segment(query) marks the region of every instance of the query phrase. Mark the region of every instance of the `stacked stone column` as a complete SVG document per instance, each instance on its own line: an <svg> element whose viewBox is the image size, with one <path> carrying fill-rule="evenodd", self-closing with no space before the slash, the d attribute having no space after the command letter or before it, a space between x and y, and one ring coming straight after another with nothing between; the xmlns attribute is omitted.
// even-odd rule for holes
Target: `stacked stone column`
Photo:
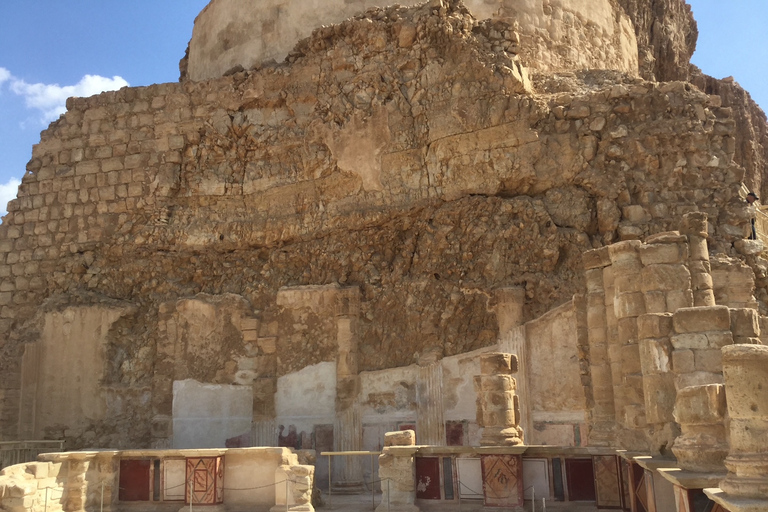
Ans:
<svg viewBox="0 0 768 512"><path fill-rule="evenodd" d="M376 512L418 512L419 508L415 506L416 490L415 457L416 450L415 441L415 432L411 430L392 432L385 434L383 453L379 457L379 478L381 482L382 496L381 504L377 507Z"/></svg>
<svg viewBox="0 0 768 512"><path fill-rule="evenodd" d="M691 275L691 286L693 294L693 306L712 306L716 304L715 300L707 240L708 236L708 228L707 215L702 212L693 212L684 215L681 230L682 234L687 236L689 249L688 264Z"/></svg>
<svg viewBox="0 0 768 512"><path fill-rule="evenodd" d="M591 445L608 447L613 445L615 418L614 399L610 360L608 354L608 321L606 311L606 295L604 283L605 269L611 265L607 247L586 252L583 258L585 270L587 293L587 318L590 370L593 402L592 417L592 428L589 439Z"/></svg>
<svg viewBox="0 0 768 512"><path fill-rule="evenodd" d="M314 508L311 502L314 477L314 466L304 465L279 465L275 472L275 506L270 508L270 512L314 512Z"/></svg>
<svg viewBox="0 0 768 512"><path fill-rule="evenodd" d="M693 306L693 293L691 287L691 274L687 266L689 255L688 238L677 232L665 232L650 237L637 249L642 263L641 283L647 314L638 318L638 330L646 422L654 428L649 430L652 451L665 452L680 432L673 415L676 393L671 362L672 345L670 339L672 332L672 313L680 308Z"/></svg>
<svg viewBox="0 0 768 512"><path fill-rule="evenodd" d="M489 353L481 356L480 363L482 374L474 377L474 385L477 396L477 424L483 428L480 442L481 446L515 446L523 443L523 432L519 425L519 405L515 392L516 383L512 375L518 371L518 361L516 356L503 353Z"/></svg>
<svg viewBox="0 0 768 512"><path fill-rule="evenodd" d="M646 313L644 294L642 290L642 264L638 251L641 244L638 240L622 242L609 246L609 253L612 264L615 290L614 307L618 328L616 343L609 346L609 355L611 360L614 391L615 412L618 424L623 428L621 445L629 449L642 449L646 447L644 430L646 422L642 375L638 342L637 318Z"/></svg>
<svg viewBox="0 0 768 512"><path fill-rule="evenodd" d="M680 424L682 434L675 440L672 450L676 457L680 468L691 471L716 473L723 471L723 461L728 451L725 426L726 406L725 390L723 384L708 384L710 385L691 386L681 389L678 393L674 413L676 421Z"/></svg>
<svg viewBox="0 0 768 512"><path fill-rule="evenodd" d="M676 388L679 390L688 386L723 383L721 349L725 346L733 344L730 313L726 306L703 307L682 308L675 312L673 317L674 333L671 339L673 348L673 366L676 377Z"/></svg>
<svg viewBox="0 0 768 512"><path fill-rule="evenodd" d="M723 369L730 421L730 448L725 464L728 470L728 475L720 484L720 488L731 498L760 499L764 507L759 510L768 510L768 347L755 345L734 345L723 348Z"/></svg>

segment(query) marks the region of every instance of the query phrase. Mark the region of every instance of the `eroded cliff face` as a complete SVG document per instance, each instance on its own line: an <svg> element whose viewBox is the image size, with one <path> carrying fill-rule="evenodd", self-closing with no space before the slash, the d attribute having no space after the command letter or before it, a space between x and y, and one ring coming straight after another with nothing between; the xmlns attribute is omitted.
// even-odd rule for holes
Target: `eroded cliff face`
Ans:
<svg viewBox="0 0 768 512"><path fill-rule="evenodd" d="M568 71L587 69L614 69L633 75L638 73L637 41L631 21L614 0L464 0L463 5L479 20L499 21L504 28L495 35L494 50L515 50L529 69L541 72ZM181 79L201 80L219 77L236 69L250 69L270 60L282 62L300 39L307 37L317 26L338 23L375 6L374 0L328 0L321 2L274 0L251 1L229 0L212 0L197 18L187 53L180 63ZM422 5L425 0L408 0L399 4L406 6ZM430 5L439 6L440 1L433 1Z"/></svg>
<svg viewBox="0 0 768 512"><path fill-rule="evenodd" d="M253 386L254 418L273 418L276 377L337 358L342 319L357 348L349 372L406 365L425 353L452 355L491 345L499 338L495 290L516 285L525 289L524 320L535 318L584 290L581 254L590 248L678 228L682 214L700 209L710 216L710 249L735 255L732 243L748 234L750 213L738 196L745 170L734 162L738 134L732 110L685 82L654 83L616 72L589 72L528 76L515 51L505 45L514 29L501 21L477 22L461 4L447 1L411 8L377 9L337 25L320 28L297 46L286 62L213 80L132 88L68 102L68 112L42 134L18 194L2 224L0 312L3 435L14 438L30 392L21 373L23 354L40 340L47 320L40 307L54 315L75 303L94 306L117 300L126 311L91 337L104 352L103 383L118 411L79 425L36 425L38 434L54 428L64 431L72 446L156 445L169 437L174 381L192 378L202 382ZM356 385L352 378L342 384L352 393ZM120 438L133 425L135 434Z"/></svg>
<svg viewBox="0 0 768 512"><path fill-rule="evenodd" d="M689 80L689 60L695 51L698 35L698 29L690 6L683 0L617 0L633 23L637 40L641 76L646 79L661 81Z"/></svg>

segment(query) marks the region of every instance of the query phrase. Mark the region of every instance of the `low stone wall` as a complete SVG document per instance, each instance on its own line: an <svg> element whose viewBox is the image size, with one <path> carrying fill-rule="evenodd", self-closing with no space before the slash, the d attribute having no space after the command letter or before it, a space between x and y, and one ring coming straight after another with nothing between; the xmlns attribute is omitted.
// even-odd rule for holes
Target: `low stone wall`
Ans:
<svg viewBox="0 0 768 512"><path fill-rule="evenodd" d="M286 448L244 448L213 450L150 450L71 452L44 454L39 457L39 461L11 466L0 472L0 509L7 512L77 512L96 509L113 510L121 502L178 503L180 507L192 500L193 505L224 504L228 509L266 511L278 505L282 511L300 510L312 512L311 496L314 480L314 466L300 465L297 454ZM197 484L197 475L202 473L208 483L202 491Z"/></svg>

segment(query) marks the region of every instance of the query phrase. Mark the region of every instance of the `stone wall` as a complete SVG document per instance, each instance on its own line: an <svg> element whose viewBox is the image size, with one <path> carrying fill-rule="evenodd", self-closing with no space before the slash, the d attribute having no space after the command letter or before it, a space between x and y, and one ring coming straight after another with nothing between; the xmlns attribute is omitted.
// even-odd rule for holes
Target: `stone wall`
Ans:
<svg viewBox="0 0 768 512"><path fill-rule="evenodd" d="M589 69L616 69L636 76L638 72L637 45L634 28L625 13L612 0L537 0L533 1L467 0L463 3L478 20L490 20L484 25L492 30L494 51L502 49L520 55L525 65L534 70L546 72ZM238 0L214 0L197 16L186 56L181 63L182 79L201 80L220 77L233 70L250 69L270 60L281 62L289 55L298 41L307 37L319 26L335 24L377 6L372 0L331 0L323 2L272 0L258 2ZM404 26L408 38L422 39L407 22ZM421 4L423 0L407 0L399 5L410 6ZM429 4L437 9L443 5L439 0ZM390 19L399 24L396 14Z"/></svg>
<svg viewBox="0 0 768 512"><path fill-rule="evenodd" d="M495 345L502 329L536 318L584 291L583 251L676 228L685 213L698 210L710 217L710 250L741 258L732 244L748 233L750 213L739 196L745 171L733 162L737 135L731 109L684 82L654 83L608 71L539 76L533 84L516 56L493 49L491 26L476 23L463 9L446 6L384 9L319 31L299 45L288 63L207 81L133 88L68 101L68 112L44 132L0 230L0 422L3 437L16 438L30 427L25 411L37 410L25 393L36 374L22 375L22 359L46 344L46 320L76 308L88 317L119 303L126 313L103 324L93 345L104 346L104 363L88 378L101 379L115 409L105 420L36 427L35 436L52 427L73 446L165 446L172 432L174 380L193 379L204 384L251 386L254 419L267 433L273 420L277 379L311 365L336 362L336 413L348 411L360 388L358 372L406 366L431 353L438 359ZM497 290L519 289L514 313L507 311ZM75 346L81 339L62 329L61 346ZM416 45L406 25L422 35Z"/></svg>

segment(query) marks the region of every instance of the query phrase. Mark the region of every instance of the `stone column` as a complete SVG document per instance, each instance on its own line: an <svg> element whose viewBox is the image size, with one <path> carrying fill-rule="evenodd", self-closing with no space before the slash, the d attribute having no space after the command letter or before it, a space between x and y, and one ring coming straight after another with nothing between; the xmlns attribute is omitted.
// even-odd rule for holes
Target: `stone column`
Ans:
<svg viewBox="0 0 768 512"><path fill-rule="evenodd" d="M380 505L376 508L376 512L418 512L419 508L415 505L416 491L415 456L416 451L415 442L415 432L411 430L386 433L384 441L384 449L379 458L379 478L381 482L382 498Z"/></svg>
<svg viewBox="0 0 768 512"><path fill-rule="evenodd" d="M513 446L523 444L523 430L518 426L519 407L515 393L516 382L512 375L517 372L518 361L514 355L501 353L482 354L480 361L482 374L474 377L474 385L477 396L477 422L483 429L480 444L484 446Z"/></svg>
<svg viewBox="0 0 768 512"><path fill-rule="evenodd" d="M608 247L614 275L615 296L613 305L617 321L617 343L609 347L613 375L615 412L617 421L625 430L622 434L621 445L628 449L646 449L644 430L646 423L642 376L637 331L637 318L646 313L641 277L642 264L638 252L640 241L622 241Z"/></svg>
<svg viewBox="0 0 768 512"><path fill-rule="evenodd" d="M728 472L727 477L720 483L720 487L729 497L761 499L768 510L768 347L759 345L732 345L723 348L723 368L730 421L730 450L725 462Z"/></svg>
<svg viewBox="0 0 768 512"><path fill-rule="evenodd" d="M499 340L498 347L500 352L513 354L517 356L519 369L516 379L516 396L518 397L520 413L519 422L524 431L528 432L532 431L533 425L529 391L529 377L527 369L527 347L526 330L523 321L524 317L525 289L521 287L508 287L495 290L494 296L496 303L494 310L497 316L499 327Z"/></svg>
<svg viewBox="0 0 768 512"><path fill-rule="evenodd" d="M652 450L655 454L657 450L663 455L679 433L673 414L676 398L675 375L672 369L672 346L670 338L673 332L673 315L669 313L643 315L638 318L638 335L639 339L641 367L643 375L643 384L646 418L649 425L654 425L654 429L649 433L652 443Z"/></svg>
<svg viewBox="0 0 768 512"><path fill-rule="evenodd" d="M610 259L607 247L586 252L583 256L587 291L587 320L590 361L590 371L593 401L592 416L592 429L589 436L589 445L606 447L614 445L615 416L613 386L610 361L608 354L608 320L606 312L606 294L604 284L604 269L610 265Z"/></svg>
<svg viewBox="0 0 768 512"><path fill-rule="evenodd" d="M417 426L419 445L446 446L446 438L443 404L442 379L442 366L439 360L420 363L417 387L417 401L418 405L417 412Z"/></svg>
<svg viewBox="0 0 768 512"><path fill-rule="evenodd" d="M676 388L680 390L688 386L723 383L721 350L724 346L733 344L729 309L725 306L681 308L675 312L673 318L674 334L671 338L673 349L672 357Z"/></svg>
<svg viewBox="0 0 768 512"><path fill-rule="evenodd" d="M716 305L714 294L707 240L708 236L708 225L707 214L702 212L692 212L684 215L681 230L682 234L687 236L689 248L688 264L691 275L694 306L712 306Z"/></svg>
<svg viewBox="0 0 768 512"><path fill-rule="evenodd" d="M724 472L723 462L728 452L725 427L726 405L725 387L721 384L710 384L699 386L690 386L682 389L678 392L674 410L675 420L681 425L682 433L675 441L672 450L681 469L698 472Z"/></svg>
<svg viewBox="0 0 768 512"><path fill-rule="evenodd" d="M362 447L362 426L358 406L358 397L360 389L360 379L358 369L358 349L357 324L359 313L359 288L340 288L337 298L337 341L338 345L337 366L336 420L334 426L334 451L360 451ZM359 456L348 456L346 457L336 457L334 461L333 493L356 493L364 491L362 462Z"/></svg>

